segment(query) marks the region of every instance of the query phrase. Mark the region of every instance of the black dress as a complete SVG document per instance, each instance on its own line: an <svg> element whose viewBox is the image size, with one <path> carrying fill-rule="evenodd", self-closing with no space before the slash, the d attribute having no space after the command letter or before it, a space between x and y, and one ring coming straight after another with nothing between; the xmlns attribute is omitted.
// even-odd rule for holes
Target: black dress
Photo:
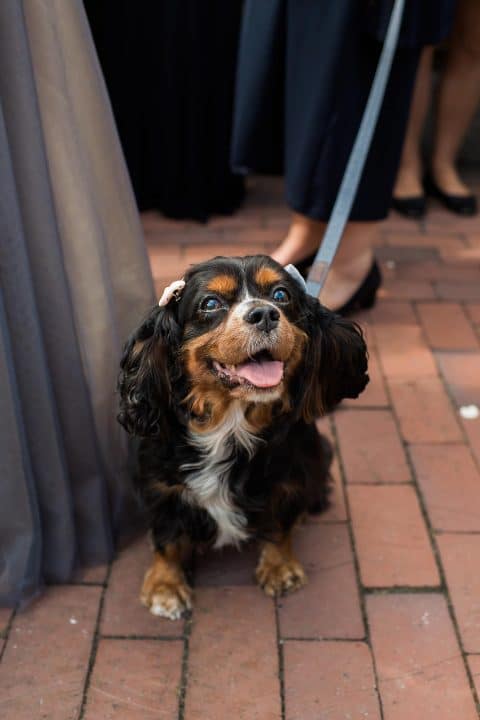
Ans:
<svg viewBox="0 0 480 720"><path fill-rule="evenodd" d="M239 55L232 154L232 163L238 170L285 174L287 201L294 210L310 217L326 221L329 217L360 122L379 57L393 1L387 0L246 0ZM407 0L399 46L393 64L376 131L351 215L352 220L379 220L387 215L401 152L419 57L423 45L440 41L448 32L452 21L455 0Z"/></svg>
<svg viewBox="0 0 480 720"><path fill-rule="evenodd" d="M105 78L138 205L141 210L159 209L170 217L206 220L210 214L234 212L244 198L243 179L231 173L229 161L234 80L241 16L242 0L84 0L89 20Z"/></svg>

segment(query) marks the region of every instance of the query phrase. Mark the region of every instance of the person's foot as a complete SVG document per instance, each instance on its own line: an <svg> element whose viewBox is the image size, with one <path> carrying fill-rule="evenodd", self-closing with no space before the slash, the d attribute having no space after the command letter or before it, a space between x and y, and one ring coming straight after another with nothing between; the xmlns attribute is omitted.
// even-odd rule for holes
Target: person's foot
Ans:
<svg viewBox="0 0 480 720"><path fill-rule="evenodd" d="M320 298L321 303L331 310L335 311L344 306L351 298L361 285L371 268L373 261L373 251L369 248L359 255L340 265L334 264L330 270L321 293Z"/></svg>
<svg viewBox="0 0 480 720"><path fill-rule="evenodd" d="M411 219L417 220L423 217L426 211L426 201L421 181L420 169L400 168L397 177L394 189L391 203L393 208L399 213L404 216Z"/></svg>
<svg viewBox="0 0 480 720"><path fill-rule="evenodd" d="M433 197L437 198L450 212L467 217L475 215L478 211L478 205L476 196L470 190L460 178L454 166L450 164L433 165L431 173L427 173L424 179L424 186L427 193Z"/></svg>
<svg viewBox="0 0 480 720"><path fill-rule="evenodd" d="M423 188L421 178L421 173L420 169L400 168L398 172L393 192L393 198L401 200L403 199L423 196Z"/></svg>
<svg viewBox="0 0 480 720"><path fill-rule="evenodd" d="M437 186L444 194L449 195L463 197L461 196L467 197L472 195L472 191L461 179L456 168L452 165L448 163L433 163L432 166L431 175L434 182Z"/></svg>

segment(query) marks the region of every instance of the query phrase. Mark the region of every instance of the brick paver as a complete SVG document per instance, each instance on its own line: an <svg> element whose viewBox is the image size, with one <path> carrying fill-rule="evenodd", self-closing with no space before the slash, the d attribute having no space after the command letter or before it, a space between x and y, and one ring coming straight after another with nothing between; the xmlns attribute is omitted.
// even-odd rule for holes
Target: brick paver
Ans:
<svg viewBox="0 0 480 720"><path fill-rule="evenodd" d="M177 715L181 677L181 660L183 652L183 643L178 641L160 642L153 640L138 640L134 642L120 639L101 639L99 645L89 687L89 695L84 720L107 720L111 718L117 720L170 720Z"/></svg>
<svg viewBox="0 0 480 720"><path fill-rule="evenodd" d="M185 713L186 720L223 720L227 717L254 720L277 720L280 716L280 688L278 674L278 658L274 609L271 601L256 588L243 587L239 588L218 587L201 589L197 592L197 601L190 643L190 655Z"/></svg>
<svg viewBox="0 0 480 720"><path fill-rule="evenodd" d="M410 481L410 474L400 436L397 431L394 418L389 410L370 411L352 410L338 412L335 419L341 454L347 478L350 483L403 483Z"/></svg>
<svg viewBox="0 0 480 720"><path fill-rule="evenodd" d="M429 344L433 349L444 350L474 350L479 348L478 339L471 324L468 320L462 307L459 303L419 303L417 307L421 322Z"/></svg>
<svg viewBox="0 0 480 720"><path fill-rule="evenodd" d="M408 303L387 301L378 305L372 312L374 335L378 349L383 370L388 380L405 381L429 378L436 375L436 365L431 351L424 340L422 330L418 324L412 305Z"/></svg>
<svg viewBox="0 0 480 720"><path fill-rule="evenodd" d="M392 586L433 586L439 584L439 577L426 528L421 513L414 489L409 486L375 486L349 485L348 492L352 515L352 521L360 568L361 577L364 585L373 587Z"/></svg>
<svg viewBox="0 0 480 720"><path fill-rule="evenodd" d="M412 459L416 470L419 484L426 503L431 523L435 529L450 531L480 531L480 474L467 447L462 445L446 445L442 446L426 445L419 445L411 448Z"/></svg>
<svg viewBox="0 0 480 720"><path fill-rule="evenodd" d="M451 393L457 406L476 404L480 406L480 352L474 352L470 353L437 353L436 356L442 373L445 378Z"/></svg>
<svg viewBox="0 0 480 720"><path fill-rule="evenodd" d="M81 706L96 621L98 615L101 590L96 587L60 586L48 590L24 612L17 613L11 628L0 671L0 716L5 720L76 720Z"/></svg>
<svg viewBox="0 0 480 720"><path fill-rule="evenodd" d="M437 540L454 610L465 651L471 653L480 653L480 575L479 570L480 548L480 535L474 534L444 534L439 536Z"/></svg>
<svg viewBox="0 0 480 720"><path fill-rule="evenodd" d="M138 602L139 588L152 554L145 536L123 550L111 566L78 570L70 586L51 588L12 618L10 610L0 610L0 717L10 720L123 720L140 717L164 720L256 720L479 720L476 704L480 690L480 590L478 564L480 549L480 418L460 416L461 405L480 405L480 216L465 219L449 214L433 202L424 222L413 222L393 214L379 229L375 247L385 280L375 307L356 316L364 330L370 353L370 385L358 400L350 400L318 425L336 447L330 509L323 515L310 517L295 533L295 549L310 578L305 589L273 602L256 587L253 574L259 551L255 546L197 557L193 567L195 603L191 617L177 623L151 616ZM208 225L168 220L151 211L143 220L157 292L184 273L189 264L215 255L269 252L284 237L289 221L281 180L253 179L246 207L233 217L214 218Z"/></svg>
<svg viewBox="0 0 480 720"><path fill-rule="evenodd" d="M295 542L297 556L302 560L308 575L308 584L302 591L285 597L281 599L279 612L280 622L280 632L283 637L300 638L335 638L362 639L365 633L360 608L355 576L353 555L346 525L306 525L296 531Z"/></svg>
<svg viewBox="0 0 480 720"><path fill-rule="evenodd" d="M403 438L407 443L453 443L462 441L462 434L459 423L440 378L434 376L421 378L417 380L401 381L393 380L388 383L394 409L398 417Z"/></svg>
<svg viewBox="0 0 480 720"><path fill-rule="evenodd" d="M420 593L412 595L378 595L367 598L367 610L385 720L410 720L476 720L477 715L463 660L448 613L446 601L441 595Z"/></svg>
<svg viewBox="0 0 480 720"><path fill-rule="evenodd" d="M480 696L480 655L468 655L467 659L473 682L476 689L477 697L477 701Z"/></svg>
<svg viewBox="0 0 480 720"><path fill-rule="evenodd" d="M318 718L328 718L328 720L360 719L377 720L381 718L372 663L368 646L359 642L315 642L309 643L287 641L284 646L285 662L285 692L286 720L314 720Z"/></svg>

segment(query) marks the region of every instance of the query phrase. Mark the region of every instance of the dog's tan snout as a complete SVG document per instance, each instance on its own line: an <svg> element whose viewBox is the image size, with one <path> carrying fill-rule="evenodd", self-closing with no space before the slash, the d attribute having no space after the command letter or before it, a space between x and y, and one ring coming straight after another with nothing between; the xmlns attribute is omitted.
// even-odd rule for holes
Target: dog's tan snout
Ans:
<svg viewBox="0 0 480 720"><path fill-rule="evenodd" d="M280 314L277 308L269 304L260 304L262 305L257 305L247 311L244 317L245 321L254 326L257 330L268 333L277 328L280 318Z"/></svg>

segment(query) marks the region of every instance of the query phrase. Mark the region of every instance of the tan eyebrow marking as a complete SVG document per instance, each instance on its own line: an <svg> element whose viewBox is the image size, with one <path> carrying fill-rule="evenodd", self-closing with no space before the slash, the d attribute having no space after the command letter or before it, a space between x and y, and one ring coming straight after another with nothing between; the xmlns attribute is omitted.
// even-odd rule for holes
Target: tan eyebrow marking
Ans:
<svg viewBox="0 0 480 720"><path fill-rule="evenodd" d="M268 267L262 267L256 272L255 279L256 284L262 286L267 286L279 281L282 279L279 273L275 269Z"/></svg>
<svg viewBox="0 0 480 720"><path fill-rule="evenodd" d="M208 283L207 288L210 291L226 295L231 294L237 290L238 286L237 282L235 278L229 275L223 274L215 277Z"/></svg>

